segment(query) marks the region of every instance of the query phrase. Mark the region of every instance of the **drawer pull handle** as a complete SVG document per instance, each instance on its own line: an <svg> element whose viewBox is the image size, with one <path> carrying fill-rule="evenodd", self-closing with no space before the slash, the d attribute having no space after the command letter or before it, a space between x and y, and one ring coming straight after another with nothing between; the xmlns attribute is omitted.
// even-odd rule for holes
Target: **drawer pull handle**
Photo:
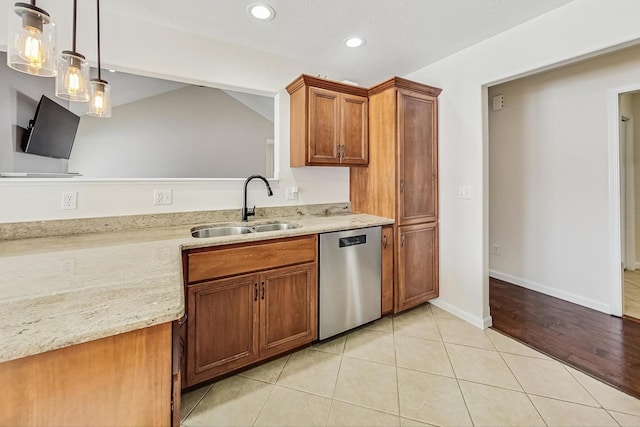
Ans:
<svg viewBox="0 0 640 427"><path fill-rule="evenodd" d="M383 237L383 248L386 248L387 246L387 237L385 234Z"/></svg>

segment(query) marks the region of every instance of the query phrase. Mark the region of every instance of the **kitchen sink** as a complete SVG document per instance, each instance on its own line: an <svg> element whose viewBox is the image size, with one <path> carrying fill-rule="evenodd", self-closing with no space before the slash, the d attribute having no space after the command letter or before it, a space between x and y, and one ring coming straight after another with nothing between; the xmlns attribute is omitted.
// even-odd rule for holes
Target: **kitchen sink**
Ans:
<svg viewBox="0 0 640 427"><path fill-rule="evenodd" d="M191 229L191 233L194 238L206 238L245 234L257 232L261 232L296 229L300 227L300 225L287 222L274 222L270 223L258 224L250 226L215 225L209 225L196 227Z"/></svg>
<svg viewBox="0 0 640 427"><path fill-rule="evenodd" d="M280 222L276 223L262 224L256 225L252 228L257 232L264 232L271 231L284 230L295 229L301 227L297 224Z"/></svg>
<svg viewBox="0 0 640 427"><path fill-rule="evenodd" d="M205 238L226 236L233 235L253 233L253 229L249 227L243 226L203 226L201 227L196 227L191 230L192 236L196 238Z"/></svg>

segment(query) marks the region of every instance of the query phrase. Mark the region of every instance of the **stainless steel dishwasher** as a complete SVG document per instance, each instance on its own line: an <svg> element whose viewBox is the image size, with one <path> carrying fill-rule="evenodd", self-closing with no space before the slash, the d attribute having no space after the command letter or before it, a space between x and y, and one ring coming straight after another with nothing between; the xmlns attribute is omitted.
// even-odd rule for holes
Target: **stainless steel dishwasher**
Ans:
<svg viewBox="0 0 640 427"><path fill-rule="evenodd" d="M319 249L319 339L322 340L374 320L381 318L381 226L320 234Z"/></svg>

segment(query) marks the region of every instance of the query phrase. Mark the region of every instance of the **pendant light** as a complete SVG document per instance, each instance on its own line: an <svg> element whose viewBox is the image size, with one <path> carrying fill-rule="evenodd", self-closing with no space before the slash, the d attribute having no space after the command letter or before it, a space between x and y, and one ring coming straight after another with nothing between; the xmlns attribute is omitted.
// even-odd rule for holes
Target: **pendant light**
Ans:
<svg viewBox="0 0 640 427"><path fill-rule="evenodd" d="M29 3L14 3L14 13L9 12L9 27L7 45L7 65L15 70L37 76L52 77L56 75L56 68L55 64L56 52L55 46L56 36L55 26L47 12L36 5L34 0Z"/></svg>
<svg viewBox="0 0 640 427"><path fill-rule="evenodd" d="M100 37L100 4L99 0L96 0L97 10L97 56L98 60L97 64L98 72L98 78L90 80L90 98L87 111L88 115L96 117L107 118L111 118L111 87L107 81L101 79L101 60Z"/></svg>
<svg viewBox="0 0 640 427"><path fill-rule="evenodd" d="M66 50L61 52L57 62L57 72L55 93L57 97L71 101L80 102L85 102L89 100L88 82L89 78L89 66L84 56L76 51L76 35L77 13L77 0L73 0L73 24L72 47L71 51Z"/></svg>

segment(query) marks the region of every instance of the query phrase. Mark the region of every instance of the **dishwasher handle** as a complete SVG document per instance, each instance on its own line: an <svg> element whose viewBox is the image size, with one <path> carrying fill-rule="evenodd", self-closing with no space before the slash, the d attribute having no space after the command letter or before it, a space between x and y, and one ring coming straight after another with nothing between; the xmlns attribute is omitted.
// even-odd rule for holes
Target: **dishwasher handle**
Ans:
<svg viewBox="0 0 640 427"><path fill-rule="evenodd" d="M365 244L367 243L367 238L366 234L361 235L346 237L339 238L339 248L347 247Z"/></svg>

